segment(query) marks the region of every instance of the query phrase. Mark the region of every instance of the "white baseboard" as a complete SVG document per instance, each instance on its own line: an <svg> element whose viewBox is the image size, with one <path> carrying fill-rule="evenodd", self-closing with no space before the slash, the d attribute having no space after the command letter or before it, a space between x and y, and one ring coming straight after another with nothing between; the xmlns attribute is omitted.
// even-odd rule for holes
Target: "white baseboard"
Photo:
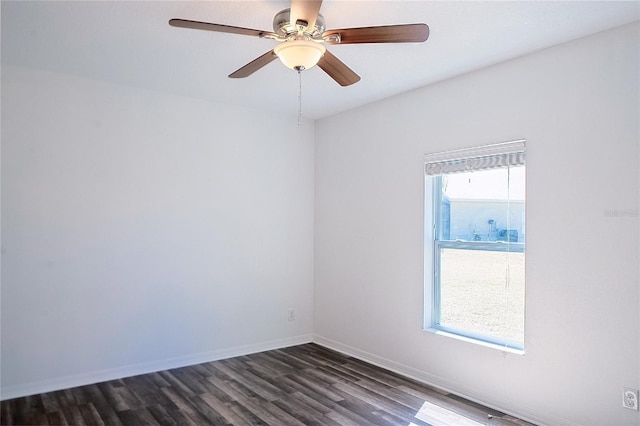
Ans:
<svg viewBox="0 0 640 426"><path fill-rule="evenodd" d="M420 382L504 413L538 425L577 426L577 424L561 418L553 417L526 406L509 401L496 401L481 394L460 386L460 384L432 374L359 349L319 335L314 335L313 342L317 344L399 374Z"/></svg>
<svg viewBox="0 0 640 426"><path fill-rule="evenodd" d="M193 365L270 350L283 348L312 342L313 336L309 334L273 340L247 345L225 348L213 351L166 359L95 371L69 376L11 386L1 387L0 392L0 400L4 400L91 384L160 371Z"/></svg>

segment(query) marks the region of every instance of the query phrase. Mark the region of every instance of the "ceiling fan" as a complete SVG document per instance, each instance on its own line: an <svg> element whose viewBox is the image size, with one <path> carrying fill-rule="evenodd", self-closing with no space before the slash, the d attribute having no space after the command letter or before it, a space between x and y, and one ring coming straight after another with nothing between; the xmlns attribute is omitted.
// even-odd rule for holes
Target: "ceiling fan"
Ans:
<svg viewBox="0 0 640 426"><path fill-rule="evenodd" d="M359 81L360 77L344 63L326 49L325 44L334 45L344 44L422 42L426 41L429 35L429 27L423 23L339 29L325 30L325 18L319 13L323 0L291 0L291 7L277 13L273 20L273 32L212 23L180 19L169 19L170 26L253 36L280 41L276 47L230 74L229 78L242 78L247 77L279 57L284 65L299 72L317 65L341 86L348 86Z"/></svg>

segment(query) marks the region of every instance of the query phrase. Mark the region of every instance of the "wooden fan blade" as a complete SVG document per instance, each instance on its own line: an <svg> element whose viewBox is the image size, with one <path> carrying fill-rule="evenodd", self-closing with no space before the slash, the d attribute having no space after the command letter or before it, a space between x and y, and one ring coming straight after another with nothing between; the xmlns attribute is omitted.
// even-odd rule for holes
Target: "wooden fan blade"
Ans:
<svg viewBox="0 0 640 426"><path fill-rule="evenodd" d="M417 24L410 24L382 26L340 29L328 30L323 33L323 37L334 34L339 34L340 38L339 42L328 41L329 44L345 44L368 43L390 43L413 42L423 42L427 40L429 36L429 27L422 22Z"/></svg>
<svg viewBox="0 0 640 426"><path fill-rule="evenodd" d="M352 70L335 56L327 50L324 55L320 60L317 65L339 84L342 86L348 86L360 81L360 77Z"/></svg>
<svg viewBox="0 0 640 426"><path fill-rule="evenodd" d="M277 58L277 57L273 50L272 50L257 58L235 71L229 75L229 78L243 78L247 77L263 67L270 63Z"/></svg>
<svg viewBox="0 0 640 426"><path fill-rule="evenodd" d="M176 27L194 29L237 34L262 37L266 35L275 35L274 33L267 31L245 28L226 25L195 21L180 19L169 19L169 25Z"/></svg>
<svg viewBox="0 0 640 426"><path fill-rule="evenodd" d="M313 29L322 4L322 0L291 0L290 17L290 21L293 25L299 20L307 22L307 28Z"/></svg>

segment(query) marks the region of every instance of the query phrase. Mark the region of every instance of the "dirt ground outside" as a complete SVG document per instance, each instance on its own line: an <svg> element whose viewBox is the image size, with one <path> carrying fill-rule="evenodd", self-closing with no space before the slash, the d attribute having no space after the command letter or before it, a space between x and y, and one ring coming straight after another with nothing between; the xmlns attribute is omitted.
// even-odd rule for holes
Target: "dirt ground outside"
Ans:
<svg viewBox="0 0 640 426"><path fill-rule="evenodd" d="M441 288L441 325L469 330L486 335L503 338L520 342L524 342L525 276L525 260L524 253L513 253L472 250L443 249L441 260L442 275Z"/></svg>

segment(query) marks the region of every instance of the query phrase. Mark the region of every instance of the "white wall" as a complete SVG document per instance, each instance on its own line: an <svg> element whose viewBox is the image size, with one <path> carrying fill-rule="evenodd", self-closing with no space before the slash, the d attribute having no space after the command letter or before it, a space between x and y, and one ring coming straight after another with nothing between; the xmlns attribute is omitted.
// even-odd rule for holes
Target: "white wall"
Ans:
<svg viewBox="0 0 640 426"><path fill-rule="evenodd" d="M313 233L314 122L305 122L298 128L296 118L145 91L113 84L28 69L2 67L2 383L2 399L308 341L312 339ZM287 321L287 309L296 309L296 321Z"/></svg>
<svg viewBox="0 0 640 426"><path fill-rule="evenodd" d="M639 27L636 23L546 50L316 122L315 329L317 341L544 424L617 425L640 425L639 413L621 408L623 386L640 388L639 195ZM520 356L422 331L423 295L423 154L527 138L527 256L526 355Z"/></svg>

